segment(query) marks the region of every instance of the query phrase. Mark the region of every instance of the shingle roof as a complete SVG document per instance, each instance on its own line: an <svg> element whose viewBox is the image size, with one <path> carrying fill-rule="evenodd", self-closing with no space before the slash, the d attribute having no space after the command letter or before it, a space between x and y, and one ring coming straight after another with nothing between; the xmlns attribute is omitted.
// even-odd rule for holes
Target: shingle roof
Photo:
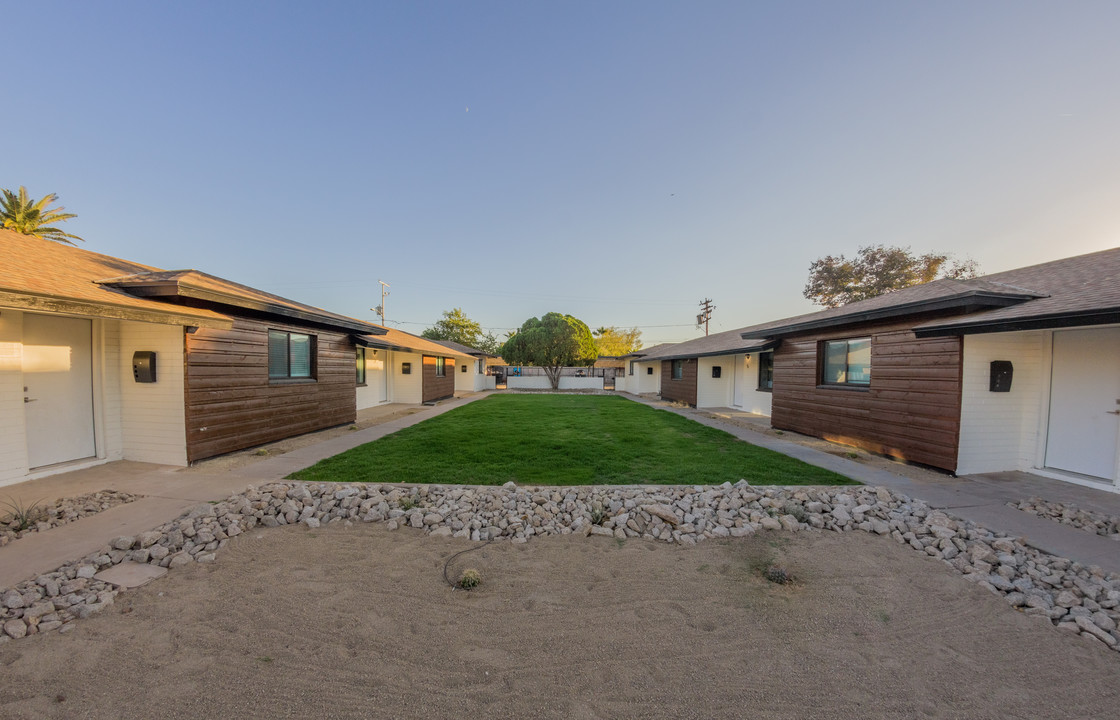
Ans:
<svg viewBox="0 0 1120 720"><path fill-rule="evenodd" d="M153 270L121 276L101 278L99 284L122 289L132 294L148 297L186 298L273 314L363 333L379 334L379 326L295 301L193 269L169 271Z"/></svg>
<svg viewBox="0 0 1120 720"><path fill-rule="evenodd" d="M435 340L436 343L444 346L461 354L482 357L493 358L498 356L469 346L467 346L456 342L444 340Z"/></svg>
<svg viewBox="0 0 1120 720"><path fill-rule="evenodd" d="M111 275L158 271L152 267L7 230L0 231L0 305L55 312L70 312L98 317L131 318L157 323L195 325L210 327L229 327L232 321L226 316L208 309L179 306L140 297L96 283L100 279Z"/></svg>
<svg viewBox="0 0 1120 720"><path fill-rule="evenodd" d="M747 327L742 330L743 337L773 337L820 328L914 315L918 313L950 309L967 311L1021 303L1043 296L1042 292L1007 283L995 282L989 277L963 280L943 279L895 291L864 300L833 308Z"/></svg>
<svg viewBox="0 0 1120 720"><path fill-rule="evenodd" d="M361 336L357 338L360 344L370 347L398 350L413 351L425 354L440 356L452 355L470 355L470 353L460 352L444 344L439 343L396 329L379 326L374 326L383 331L383 334Z"/></svg>
<svg viewBox="0 0 1120 720"><path fill-rule="evenodd" d="M751 352L765 349L774 343L766 338L754 338L744 339L741 328L714 334L679 343L665 344L652 348L642 356L641 361L673 359L691 357L726 355Z"/></svg>
<svg viewBox="0 0 1120 720"><path fill-rule="evenodd" d="M933 321L916 327L921 334L932 334L936 331L974 332L1111 323L1120 322L1120 247L994 274L983 277L986 281L1031 288L1042 296L1023 303L951 319Z"/></svg>

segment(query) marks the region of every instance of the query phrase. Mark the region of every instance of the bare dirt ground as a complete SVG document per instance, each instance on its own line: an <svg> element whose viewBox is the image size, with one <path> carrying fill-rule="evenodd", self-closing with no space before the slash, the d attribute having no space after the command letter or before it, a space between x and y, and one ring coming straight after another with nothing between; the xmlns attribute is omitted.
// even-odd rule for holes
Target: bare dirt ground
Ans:
<svg viewBox="0 0 1120 720"><path fill-rule="evenodd" d="M0 718L394 717L693 718L1052 718L1113 716L1120 698L1120 655L1025 616L940 563L884 538L856 534L768 534L688 548L637 540L571 537L534 538L529 544L494 543L454 560L451 576L470 566L482 572L483 584L473 592L450 589L442 580L444 561L473 543L376 525L254 529L235 539L213 565L194 565L119 597L115 605L63 635L55 633L0 645ZM791 586L773 585L758 572L770 562L782 564L800 579Z"/></svg>

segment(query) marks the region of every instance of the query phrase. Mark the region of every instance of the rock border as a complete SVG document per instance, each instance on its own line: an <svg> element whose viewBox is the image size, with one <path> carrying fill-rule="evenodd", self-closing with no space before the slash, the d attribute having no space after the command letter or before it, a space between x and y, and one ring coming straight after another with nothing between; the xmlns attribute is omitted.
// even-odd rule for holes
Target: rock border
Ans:
<svg viewBox="0 0 1120 720"><path fill-rule="evenodd" d="M100 570L127 560L171 568L212 561L229 540L256 526L302 525L311 528L330 523L385 522L391 531L406 525L433 535L480 541L502 539L521 544L538 535L598 535L691 545L709 538L743 537L763 530L865 532L886 536L947 564L1026 614L1113 649L1120 650L1120 575L1044 553L1016 538L1000 535L883 487L758 487L743 481L715 486L664 486L498 487L277 482L250 489L221 502L199 505L173 521L139 535L115 538L99 551L0 593L0 643L52 630L68 631L73 622L110 606L120 589L92 578Z"/></svg>
<svg viewBox="0 0 1120 720"><path fill-rule="evenodd" d="M1083 510L1074 504L1048 501L1040 497L1032 497L1018 502L1007 502L1007 506L1024 512L1087 532L1120 541L1120 516L1111 515L1095 511Z"/></svg>
<svg viewBox="0 0 1120 720"><path fill-rule="evenodd" d="M10 524L13 519L10 511L6 514L7 520L0 520L0 547L35 532L43 532L69 523L82 518L91 516L125 503L132 502L143 496L107 489L78 496L61 498L44 507L38 507L34 510L42 519L29 528L19 531L10 528Z"/></svg>

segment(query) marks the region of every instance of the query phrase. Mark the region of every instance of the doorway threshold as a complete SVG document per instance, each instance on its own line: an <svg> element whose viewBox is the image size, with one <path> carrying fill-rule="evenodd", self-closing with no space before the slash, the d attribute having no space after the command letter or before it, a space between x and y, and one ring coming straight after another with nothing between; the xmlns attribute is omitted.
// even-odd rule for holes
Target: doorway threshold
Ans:
<svg viewBox="0 0 1120 720"><path fill-rule="evenodd" d="M1095 489L1120 494L1120 486L1106 479L1052 468L1031 468L1025 472L1048 478Z"/></svg>

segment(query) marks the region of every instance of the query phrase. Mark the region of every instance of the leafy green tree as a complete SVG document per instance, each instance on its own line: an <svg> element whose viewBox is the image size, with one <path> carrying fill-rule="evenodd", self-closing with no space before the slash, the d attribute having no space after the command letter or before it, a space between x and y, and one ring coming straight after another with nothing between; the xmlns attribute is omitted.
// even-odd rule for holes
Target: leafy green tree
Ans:
<svg viewBox="0 0 1120 720"><path fill-rule="evenodd" d="M64 208L60 206L52 209L47 207L58 200L57 194L49 194L34 202L29 196L25 187L21 186L17 194L7 189L0 189L0 220L2 227L23 234L72 245L72 240L85 241L81 238L63 231L51 224L75 218L75 214L64 212Z"/></svg>
<svg viewBox="0 0 1120 720"><path fill-rule="evenodd" d="M930 253L916 256L909 248L877 245L861 247L856 258L850 260L842 255L835 257L830 255L819 259L811 264L808 282L803 291L804 296L819 305L831 308L942 278L962 279L976 277L979 271L978 265L973 259L955 260L951 253Z"/></svg>
<svg viewBox="0 0 1120 720"><path fill-rule="evenodd" d="M628 329L612 326L610 327L600 327L591 332L595 338L600 356L621 356L642 348L641 332L637 327Z"/></svg>
<svg viewBox="0 0 1120 720"><path fill-rule="evenodd" d="M482 328L479 323L468 318L460 307L449 311L444 311L442 319L421 333L422 337L432 340L445 340L480 349L477 344L482 334Z"/></svg>
<svg viewBox="0 0 1120 720"><path fill-rule="evenodd" d="M500 354L507 363L515 365L526 365L543 367L553 389L558 389L561 369L568 366L592 366L598 357L597 346L589 328L585 323L569 315L551 312L539 319L534 317L526 321L516 333L503 344Z"/></svg>
<svg viewBox="0 0 1120 720"><path fill-rule="evenodd" d="M474 347L477 349L492 355L500 355L501 344L496 336L493 332L488 332L479 336Z"/></svg>

